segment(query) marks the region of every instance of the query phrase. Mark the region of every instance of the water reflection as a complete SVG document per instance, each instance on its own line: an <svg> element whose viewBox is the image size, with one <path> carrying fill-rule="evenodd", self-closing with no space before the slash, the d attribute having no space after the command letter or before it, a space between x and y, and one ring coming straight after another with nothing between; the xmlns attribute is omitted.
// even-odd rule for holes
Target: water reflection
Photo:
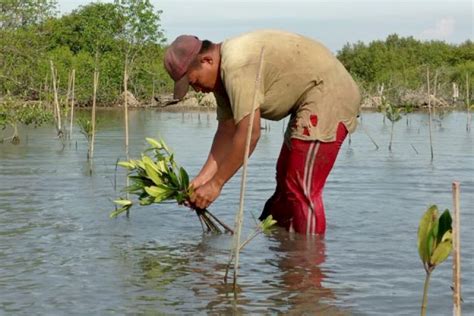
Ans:
<svg viewBox="0 0 474 316"><path fill-rule="evenodd" d="M326 272L323 267L326 260L326 247L325 240L319 236L308 236L297 234L289 233L282 229L278 229L272 234L272 238L277 244L269 249L276 253L278 258L276 263L268 262L277 266L281 272L280 280L279 284L280 288L279 293L271 296L269 300L284 302L287 304L285 314L296 315L306 314L345 315L348 313L336 307L330 303L336 299L334 292L329 288L324 287L324 282L327 278Z"/></svg>

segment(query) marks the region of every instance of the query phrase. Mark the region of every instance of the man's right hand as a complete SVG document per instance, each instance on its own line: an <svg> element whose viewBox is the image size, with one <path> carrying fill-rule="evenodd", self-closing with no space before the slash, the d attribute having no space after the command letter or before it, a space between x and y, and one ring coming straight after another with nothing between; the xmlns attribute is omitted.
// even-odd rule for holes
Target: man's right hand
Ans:
<svg viewBox="0 0 474 316"><path fill-rule="evenodd" d="M202 185L206 182L204 178L203 177L197 176L190 182L189 186L193 188L194 191L196 189Z"/></svg>

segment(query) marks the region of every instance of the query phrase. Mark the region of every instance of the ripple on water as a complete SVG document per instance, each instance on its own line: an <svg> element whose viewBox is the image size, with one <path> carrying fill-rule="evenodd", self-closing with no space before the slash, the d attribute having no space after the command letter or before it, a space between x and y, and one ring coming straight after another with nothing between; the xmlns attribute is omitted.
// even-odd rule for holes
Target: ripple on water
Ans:
<svg viewBox="0 0 474 316"><path fill-rule="evenodd" d="M379 113L363 113L363 124L381 146L378 151L361 128L351 136L352 144L345 143L327 183L324 194L328 228L324 239L290 235L279 230L269 235L259 235L241 252L238 288L238 300L234 300L231 285L223 282L232 237L203 235L195 214L171 204L132 210L130 218L109 219L108 214L113 208L111 200L121 193L114 190L114 181L120 189L124 184L125 171L114 169L117 158L123 159L121 114L108 111L100 114L106 123L98 133L92 176L86 159L87 144L75 130L72 144L62 148L50 127L39 128L28 135L28 144L0 146L0 314L182 314L248 314L409 315L418 313L424 274L416 249L416 231L420 216L429 204L436 203L442 209L451 207L451 181L458 178L462 183L463 292L465 313L474 310L474 273L472 234L474 216L468 212L474 205L473 161L474 153L472 137L461 126L466 121L464 113L450 113L434 131L435 160L430 162L426 114L411 114L409 124L396 124L392 154L387 151L390 134ZM149 111L133 111L130 117L130 155L137 156L145 147L144 138L161 136L173 147L180 163L195 175L206 158L216 124L213 115L209 121L206 114L172 114ZM250 161L246 197L243 239L251 233L254 223L251 213L257 216L275 187L275 163L282 141L281 123L270 122L271 131L263 131L260 142ZM449 260L435 271L430 290L429 314L444 315L451 312L450 284L451 274ZM239 200L240 178L235 178L226 185L219 199L210 210L227 224L232 224Z"/></svg>

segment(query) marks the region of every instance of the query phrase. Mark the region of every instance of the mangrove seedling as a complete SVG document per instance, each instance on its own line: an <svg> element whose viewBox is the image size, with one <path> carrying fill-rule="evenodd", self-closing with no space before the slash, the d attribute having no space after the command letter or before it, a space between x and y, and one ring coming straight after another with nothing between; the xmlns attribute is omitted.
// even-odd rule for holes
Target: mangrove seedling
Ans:
<svg viewBox="0 0 474 316"><path fill-rule="evenodd" d="M422 316L426 315L427 297L428 290L431 274L436 267L448 257L452 249L452 219L449 210L446 209L438 219L438 215L439 211L436 205L431 205L420 220L418 231L418 239L417 243L419 255L422 261L426 273L421 310L421 314Z"/></svg>
<svg viewBox="0 0 474 316"><path fill-rule="evenodd" d="M389 145L389 151L391 151L392 144L393 138L394 124L401 119L400 109L396 108L392 105L387 103L385 110L385 115L391 122L391 133Z"/></svg>
<svg viewBox="0 0 474 316"><path fill-rule="evenodd" d="M277 222L277 221L273 219L272 215L268 215L264 220L259 223L257 223L257 225L254 231L248 236L246 240L239 245L239 251L240 251L252 240L258 235L262 233L268 234L275 226ZM234 258L233 252L226 267L225 275L224 276L224 283L226 283L227 285L228 274L231 263Z"/></svg>
<svg viewBox="0 0 474 316"><path fill-rule="evenodd" d="M184 204L189 198L192 193L192 188L189 184L189 178L188 174L184 168L177 165L174 159L174 156L163 140L158 141L151 138L145 138L150 146L141 156L141 159L118 162L118 165L128 169L128 177L131 181L131 185L124 188L123 191L138 196L139 205L144 206L169 200L174 200L179 204ZM206 209L195 209L197 215L204 231L216 233L222 233L219 225L223 228L225 232L233 233L233 230L218 219ZM120 207L110 214L111 218L115 217L124 212L128 212L134 204L130 199L120 198L114 202ZM151 157L146 154L149 152L153 154Z"/></svg>
<svg viewBox="0 0 474 316"><path fill-rule="evenodd" d="M91 149L93 133L93 128L92 121L87 118L82 116L77 119L77 124L80 130L80 133L83 134L86 139L88 143L88 148L87 159L89 160L91 156Z"/></svg>

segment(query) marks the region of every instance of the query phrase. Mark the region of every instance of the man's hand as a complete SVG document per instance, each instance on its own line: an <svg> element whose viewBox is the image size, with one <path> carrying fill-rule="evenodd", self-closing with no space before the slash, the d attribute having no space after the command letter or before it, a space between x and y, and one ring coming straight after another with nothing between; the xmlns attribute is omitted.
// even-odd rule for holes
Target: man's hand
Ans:
<svg viewBox="0 0 474 316"><path fill-rule="evenodd" d="M206 181L203 177L197 176L190 182L189 186L195 189L205 184Z"/></svg>
<svg viewBox="0 0 474 316"><path fill-rule="evenodd" d="M193 207L202 209L206 209L211 203L215 201L220 194L223 185L219 185L215 180L211 180L206 183L194 189L194 191L190 198L190 202Z"/></svg>

